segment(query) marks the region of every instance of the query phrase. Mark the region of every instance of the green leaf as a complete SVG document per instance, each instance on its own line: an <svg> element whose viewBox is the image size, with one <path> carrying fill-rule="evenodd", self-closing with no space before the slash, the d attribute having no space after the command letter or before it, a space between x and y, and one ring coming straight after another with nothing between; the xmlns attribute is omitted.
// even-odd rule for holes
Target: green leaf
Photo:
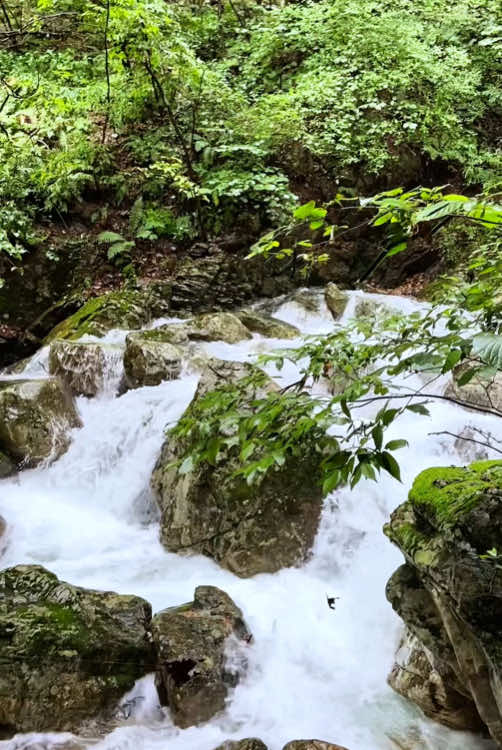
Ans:
<svg viewBox="0 0 502 750"><path fill-rule="evenodd" d="M424 404L411 404L406 407L406 409L414 413L421 414L419 415L429 416L429 412L427 408L426 408Z"/></svg>
<svg viewBox="0 0 502 750"><path fill-rule="evenodd" d="M192 456L187 456L183 461L180 466L178 470L179 474L184 475L192 472L194 468L194 461Z"/></svg>
<svg viewBox="0 0 502 750"><path fill-rule="evenodd" d="M372 435L376 449L379 450L381 449L383 441L383 430L381 425L377 424L372 431Z"/></svg>
<svg viewBox="0 0 502 750"><path fill-rule="evenodd" d="M116 232L110 231L102 231L97 237L98 242L103 243L109 244L117 242L121 242L124 241L124 237Z"/></svg>
<svg viewBox="0 0 502 750"><path fill-rule="evenodd" d="M399 481L401 481L400 469L399 465L393 456L386 451L380 454L382 467L394 478Z"/></svg>
<svg viewBox="0 0 502 750"><path fill-rule="evenodd" d="M441 371L443 374L452 370L462 357L462 351L459 349L452 349L449 353L444 363Z"/></svg>
<svg viewBox="0 0 502 750"><path fill-rule="evenodd" d="M390 247L386 254L386 257L391 257L402 252L407 249L407 242L401 242L391 247Z"/></svg>
<svg viewBox="0 0 502 750"><path fill-rule="evenodd" d="M397 439L395 440L390 441L385 445L385 449L391 451L400 449L406 447L408 447L409 444L407 440L401 439Z"/></svg>
<svg viewBox="0 0 502 750"><path fill-rule="evenodd" d="M484 363L493 367L498 370L502 369L502 337L495 334L484 333L476 335L473 339L472 353L481 359Z"/></svg>

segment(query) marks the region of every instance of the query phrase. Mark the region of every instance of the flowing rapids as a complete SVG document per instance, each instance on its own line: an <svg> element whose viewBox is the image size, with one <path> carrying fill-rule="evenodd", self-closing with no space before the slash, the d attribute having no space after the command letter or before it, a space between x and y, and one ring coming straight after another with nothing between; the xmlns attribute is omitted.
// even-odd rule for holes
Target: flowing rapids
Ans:
<svg viewBox="0 0 502 750"><path fill-rule="evenodd" d="M77 740L103 750L211 750L226 738L259 737L273 750L278 750L291 739L316 737L358 750L489 750L491 743L463 733L450 731L424 719L417 709L393 693L386 683L402 625L384 597L386 580L402 559L380 530L392 510L402 501L416 473L431 465L460 464L472 456L455 450L453 439L429 435L440 430L460 433L468 423L494 430L492 418L465 411L446 402L432 403L430 419L411 414L393 426L390 437L407 438L411 447L400 451L403 485L383 475L377 484L363 480L354 491L340 490L327 499L312 559L304 566L242 581L202 556L180 556L166 552L158 542L158 524L147 485L166 427L180 417L196 389L197 376L192 373L157 387L133 390L118 398L114 394L120 375L119 358L108 374L108 386L98 398L77 400L84 428L75 430L69 451L53 465L24 472L17 478L0 482L0 512L9 522L10 534L2 567L22 563L41 563L64 580L86 587L140 595L150 601L155 611L190 600L197 584L213 584L226 590L243 611L255 639L247 650L248 673L230 695L226 712L203 726L182 731L172 724L167 711L159 709L152 676L144 677L124 700L116 725L103 736ZM317 293L312 296L319 301L319 313L309 313L295 303L278 301L274 314L310 334L331 331L334 323ZM243 360L255 353L287 344L256 336L250 341L232 346L220 343L206 345L206 350L217 357ZM31 734L0 742L2 749L54 748L72 738L68 735ZM47 352L42 350L28 366L23 376L45 373ZM416 304L398 297L382 297L384 303L409 312ZM292 365L280 373L281 382L294 382L297 373ZM125 332L114 331L104 340L123 346ZM338 597L335 611L327 607L327 595ZM411 388L419 383L416 377L403 381Z"/></svg>

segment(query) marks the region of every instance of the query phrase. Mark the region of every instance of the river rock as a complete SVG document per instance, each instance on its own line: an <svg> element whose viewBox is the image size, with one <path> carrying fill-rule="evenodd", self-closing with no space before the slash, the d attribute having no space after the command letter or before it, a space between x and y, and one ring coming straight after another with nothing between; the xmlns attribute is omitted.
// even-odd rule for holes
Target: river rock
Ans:
<svg viewBox="0 0 502 750"><path fill-rule="evenodd" d="M468 701L460 717L466 726L477 721L476 712L496 743L502 744L502 627L502 567L498 553L502 536L502 461L481 461L466 467L429 468L416 478L407 501L395 511L385 529L386 534L403 552L406 562L390 579L386 593L393 607L426 651L446 690L446 705L444 690L433 718L458 726L458 718L452 710L450 699L453 690ZM428 686L424 685L421 695L426 693Z"/></svg>
<svg viewBox="0 0 502 750"><path fill-rule="evenodd" d="M168 550L175 552L190 550L208 555L236 574L245 577L265 572L274 572L282 568L303 562L311 550L318 526L322 503L322 492L317 480L318 455L287 458L282 466L267 473L259 485L249 485L243 477L234 475L239 465L237 449L229 449L219 456L215 466L204 464L188 474L180 475L172 463L190 452L189 438L181 442L168 434L152 476L152 486L161 514L161 541ZM213 362L202 375L194 400L188 408L188 415L198 399L220 385L237 381L250 372L250 366L243 363L227 362L218 364ZM267 389L275 389L271 380L258 391L250 388L249 399L264 396Z"/></svg>
<svg viewBox="0 0 502 750"><path fill-rule="evenodd" d="M250 642L251 636L244 622L241 611L224 591L212 586L198 586L195 591L193 602L161 611L153 618L152 625L153 642L157 653L158 667L156 682L161 703L169 706L174 723L183 728L205 722L224 708L229 686L235 686L238 679L238 671L226 663L226 649L231 635L236 641Z"/></svg>
<svg viewBox="0 0 502 750"><path fill-rule="evenodd" d="M106 346L97 343L65 340L58 339L52 342L50 346L49 359L49 370L51 374L59 377L74 396L95 397L104 387L106 374L113 364L114 360L118 360L120 355L118 347Z"/></svg>
<svg viewBox="0 0 502 750"><path fill-rule="evenodd" d="M250 332L237 316L231 313L222 312L203 315L194 319L193 323L195 327L205 332L205 339L215 341L223 341L230 344L238 343L240 341L252 338L252 334Z"/></svg>
<svg viewBox="0 0 502 750"><path fill-rule="evenodd" d="M283 750L348 750L341 746L323 741L321 740L311 739L309 740L296 740L288 742L283 748Z"/></svg>
<svg viewBox="0 0 502 750"><path fill-rule="evenodd" d="M445 395L473 405L502 411L502 374L496 373L488 379L480 377L476 375L465 385L458 385L457 379L471 366L463 364L453 370L453 376L445 391Z"/></svg>
<svg viewBox="0 0 502 750"><path fill-rule="evenodd" d="M425 715L453 729L464 731L480 731L483 725L472 698L464 694L462 686L445 660L433 656L415 636L408 631L403 636L396 657L396 661L389 676L388 682L394 690L420 707Z"/></svg>
<svg viewBox="0 0 502 750"><path fill-rule="evenodd" d="M4 518L0 515L0 557L1 557L6 548L7 544L6 537L7 528L7 524Z"/></svg>
<svg viewBox="0 0 502 750"><path fill-rule="evenodd" d="M16 467L14 462L4 453L0 450L0 479L6 478L10 476L15 473Z"/></svg>
<svg viewBox="0 0 502 750"><path fill-rule="evenodd" d="M335 320L339 320L343 315L349 301L349 296L347 292L343 291L335 284L331 282L327 284L324 290L324 296L326 304L332 315Z"/></svg>
<svg viewBox="0 0 502 750"><path fill-rule="evenodd" d="M147 335L150 332L130 333L126 339L126 347L124 355L124 371L127 388L136 388L144 386L158 386L162 381L175 379L180 375L182 367L182 350L171 343L161 341Z"/></svg>
<svg viewBox="0 0 502 750"><path fill-rule="evenodd" d="M215 750L268 750L267 746L259 739L255 738L247 738L235 741L231 740L228 740L219 745Z"/></svg>
<svg viewBox="0 0 502 750"><path fill-rule="evenodd" d="M69 432L71 428L80 426L80 421L73 401L57 378L46 379L0 380L0 447L13 458L28 466L33 466L46 459L55 459L67 450L70 442Z"/></svg>
<svg viewBox="0 0 502 750"><path fill-rule="evenodd" d="M297 327L290 324L275 317L269 316L252 309L247 309L236 312L236 315L246 328L265 337L283 339L293 339L298 337L302 334Z"/></svg>
<svg viewBox="0 0 502 750"><path fill-rule="evenodd" d="M110 706L132 687L135 680L152 670L153 664L149 630L151 614L150 605L141 598L85 589L65 583L41 566L22 565L0 571L0 726L13 732L42 731L74 731L84 722Z"/></svg>

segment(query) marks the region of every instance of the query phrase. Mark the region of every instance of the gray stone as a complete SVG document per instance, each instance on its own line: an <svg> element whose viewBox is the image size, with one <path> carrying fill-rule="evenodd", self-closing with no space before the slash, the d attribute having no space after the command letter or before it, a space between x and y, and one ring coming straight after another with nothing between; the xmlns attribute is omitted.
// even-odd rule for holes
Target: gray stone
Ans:
<svg viewBox="0 0 502 750"><path fill-rule="evenodd" d="M175 345L148 337L140 333L130 333L126 339L126 347L124 355L124 371L127 388L136 388L144 386L158 386L162 381L176 379L180 375L182 367L182 351Z"/></svg>
<svg viewBox="0 0 502 750"><path fill-rule="evenodd" d="M311 739L309 740L296 740L288 742L283 748L283 750L347 750L341 746L320 740Z"/></svg>
<svg viewBox="0 0 502 750"><path fill-rule="evenodd" d="M74 731L86 720L95 716L114 703L134 685L135 680L153 669L153 657L149 634L151 606L139 597L87 590L61 581L53 574L38 565L21 565L0 571L0 726L13 732L44 731Z"/></svg>
<svg viewBox="0 0 502 750"><path fill-rule="evenodd" d="M319 456L314 454L303 457L287 457L283 465L267 473L259 485L247 483L243 477L235 475L239 465L238 451L230 449L219 457L215 466L204 463L188 474L180 475L172 463L190 452L190 442L173 439L168 433L152 476L152 486L161 514L161 542L172 552L189 551L206 554L236 574L245 577L264 572L275 572L281 568L304 562L311 550L318 526L322 503L322 492L317 480ZM237 381L252 371L248 364L229 362L212 362L203 374L197 391L188 413L202 396L220 385ZM267 384L257 390L249 388L249 400L264 396L267 390L277 388L269 379Z"/></svg>
<svg viewBox="0 0 502 750"><path fill-rule="evenodd" d="M89 397L95 396L103 389L105 382L105 377L114 360L118 360L120 356L120 350L116 347L108 346L96 343L56 339L50 344L49 361L49 370L51 374L59 377L71 393L76 396L83 395Z"/></svg>
<svg viewBox="0 0 502 750"><path fill-rule="evenodd" d="M157 684L161 704L169 706L174 723L183 728L207 721L218 712L224 709L228 688L236 684L240 673L227 666L225 652L230 637L245 643L250 641L251 636L244 622L241 611L224 591L211 586L198 586L192 603L160 611L152 620L152 633L158 661Z"/></svg>
<svg viewBox="0 0 502 750"><path fill-rule="evenodd" d="M260 313L252 309L238 311L236 314L240 321L251 331L260 334L265 337L283 339L293 339L298 337L302 334L297 327L290 324L277 318Z"/></svg>
<svg viewBox="0 0 502 750"><path fill-rule="evenodd" d="M219 745L215 750L268 750L267 746L259 739L255 738L247 738L240 740L228 740Z"/></svg>
<svg viewBox="0 0 502 750"><path fill-rule="evenodd" d="M335 284L331 282L327 284L324 290L324 295L326 304L332 315L335 320L339 320L343 316L349 300L349 296L347 292L343 291Z"/></svg>
<svg viewBox="0 0 502 750"><path fill-rule="evenodd" d="M502 568L499 557L489 555L488 550L499 549L502 532L502 461L480 461L465 467L435 467L422 472L415 480L407 501L393 513L384 531L404 554L407 563L394 573L387 586L387 598L421 646L413 658L424 669L422 649L438 676L432 674L428 681L407 684L396 674L396 685L418 703L428 715L450 726L478 729L485 724L495 743L502 744L502 632L500 623L502 614Z"/></svg>
<svg viewBox="0 0 502 750"><path fill-rule="evenodd" d="M69 432L71 428L81 425L74 403L57 378L42 379L4 380L0 382L0 447L13 458L27 466L33 466L47 459L55 459L67 450L70 442Z"/></svg>

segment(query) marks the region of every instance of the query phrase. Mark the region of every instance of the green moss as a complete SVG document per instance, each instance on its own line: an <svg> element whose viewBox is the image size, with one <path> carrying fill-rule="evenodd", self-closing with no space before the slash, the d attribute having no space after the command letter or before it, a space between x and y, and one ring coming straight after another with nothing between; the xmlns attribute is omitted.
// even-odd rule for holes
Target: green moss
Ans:
<svg viewBox="0 0 502 750"><path fill-rule="evenodd" d="M464 515L473 509L482 499L486 491L494 487L502 487L502 461L483 461L474 463L467 467L434 467L427 469L418 475L410 491L409 498L414 508L434 523L453 525Z"/></svg>
<svg viewBox="0 0 502 750"><path fill-rule="evenodd" d="M111 328L133 328L142 326L149 318L151 299L147 292L128 290L113 292L91 299L74 314L57 325L44 340L45 345L57 338L62 339L76 340L85 335L102 335Z"/></svg>
<svg viewBox="0 0 502 750"><path fill-rule="evenodd" d="M43 343L46 344L57 338L74 340L90 333L94 333L92 323L98 312L102 309L106 302L108 295L103 296L91 299L74 314L60 323L48 334Z"/></svg>

